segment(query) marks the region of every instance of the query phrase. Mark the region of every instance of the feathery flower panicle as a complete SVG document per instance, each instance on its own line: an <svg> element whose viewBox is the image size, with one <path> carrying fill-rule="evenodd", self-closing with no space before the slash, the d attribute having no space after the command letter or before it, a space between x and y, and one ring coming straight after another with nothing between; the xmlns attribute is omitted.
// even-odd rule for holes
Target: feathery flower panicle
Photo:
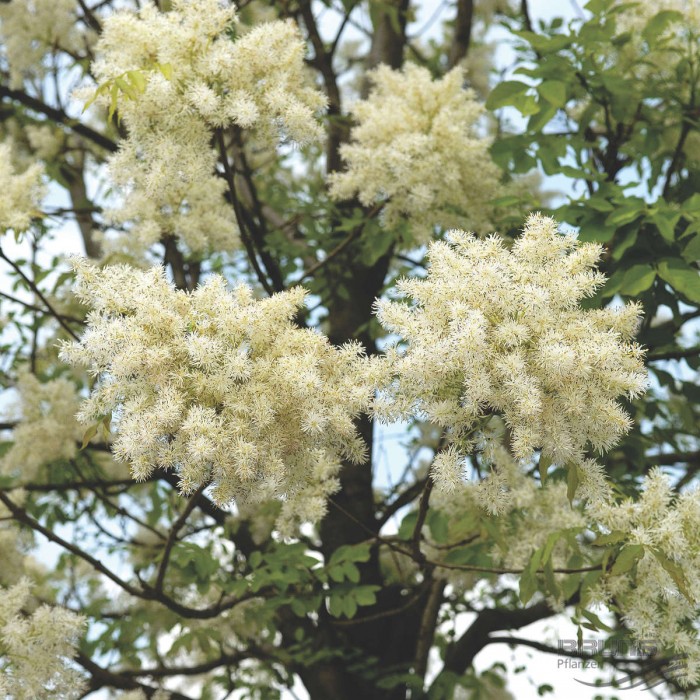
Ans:
<svg viewBox="0 0 700 700"><path fill-rule="evenodd" d="M215 174L217 155L211 143L214 130L235 126L271 135L282 132L299 143L317 139L323 134L315 114L325 106L325 98L307 81L304 66L305 45L292 21L267 22L245 32L232 5L213 0L174 0L172 10L162 13L154 4L144 4L139 12L120 11L105 20L92 69L101 85L126 85L128 91L118 93L118 112L128 131L128 137L111 160L110 173L125 195L125 207L111 214L115 223L133 222L133 233L145 248L166 235L179 236L192 251L232 249L237 243L237 227L232 212L223 197L226 182ZM112 97L106 93L97 99L107 106Z"/></svg>
<svg viewBox="0 0 700 700"><path fill-rule="evenodd" d="M10 588L0 590L0 695L18 700L33 700L49 697L66 700L80 697L84 689L83 680L78 672L67 663L74 654L76 645L85 625L83 618L63 608L42 605L28 615L24 609L31 601L29 580L25 578Z"/></svg>
<svg viewBox="0 0 700 700"><path fill-rule="evenodd" d="M374 86L368 98L357 103L351 110L358 124L351 131L352 142L340 148L348 169L331 175L331 195L337 199L346 199L357 195L365 206L384 200L383 220L386 227L394 227L402 218L410 221L415 242L427 242L434 227L466 227L478 230L490 228L491 211L487 203L496 196L500 172L489 156L489 141L476 133L475 125L485 112L472 91L463 89L464 76L460 68L453 69L440 80L433 80L427 69L408 64L401 72L380 65L370 76Z"/></svg>
<svg viewBox="0 0 700 700"><path fill-rule="evenodd" d="M555 220L536 214L529 218L523 233L508 250L497 235L483 240L462 232L450 232L448 243L434 242L429 249L430 268L426 278L399 281L398 289L414 303L379 301L376 309L383 328L402 337L407 347L393 352L394 380L379 399L379 415L392 418L416 415L429 419L448 430L449 440L458 447L492 415L502 416L509 429L512 450L517 459L528 460L540 449L545 458L559 464L577 463L593 492L596 472L584 459L585 449L607 450L628 430L631 420L616 400L622 395L632 399L644 392L647 381L640 347L631 341L640 313L639 305L631 304L620 310L583 310L578 303L601 287L605 278L595 269L601 247L559 234Z"/></svg>
<svg viewBox="0 0 700 700"><path fill-rule="evenodd" d="M32 164L22 172L17 171L13 162L13 150L10 140L0 143L0 235L10 228L17 234L26 231L30 226L32 217L36 215L45 192L43 181L44 170L40 164Z"/></svg>
<svg viewBox="0 0 700 700"><path fill-rule="evenodd" d="M661 649L671 649L675 653L688 655L681 683L692 685L700 681L700 642L695 624L700 610L700 498L696 489L676 495L667 477L656 467L645 477L643 493L637 501L626 499L617 503L591 502L586 510L605 530L626 533L626 544L644 546L644 553L637 563L636 576L625 574L604 576L593 591L594 601L604 604L613 603L621 608L625 623L638 640L653 639ZM681 578L685 585L678 586Z"/></svg>
<svg viewBox="0 0 700 700"><path fill-rule="evenodd" d="M299 287L258 302L243 284L229 292L222 277L214 276L192 293L175 290L159 267L145 273L125 266L100 268L78 262L77 295L93 306L82 342L63 345L62 358L86 366L100 381L78 416L86 424L112 413L118 431L112 447L117 459L130 463L135 478L146 479L157 469L174 470L179 475L181 491L186 494L211 481L213 497L218 504L257 502L276 497L284 499L281 522L289 526L297 520L317 520L323 515L326 496L337 488L336 476L342 459L362 461L366 451L352 420L369 406L378 365L365 357L359 344L335 348L317 332L296 327L292 320L304 302L305 291Z"/></svg>
<svg viewBox="0 0 700 700"><path fill-rule="evenodd" d="M36 479L41 467L50 462L73 458L77 453L77 446L84 432L80 427L75 417L80 401L75 385L64 377L42 383L30 372L22 372L17 383L19 398L17 407L20 419L13 431L13 445L0 459L0 474L19 476L23 482Z"/></svg>
<svg viewBox="0 0 700 700"><path fill-rule="evenodd" d="M91 29L80 30L77 15L78 5L77 0L10 0L0 4L0 33L1 43L9 68L10 88L21 88L25 79L41 79L46 75L44 55L58 47L64 50L79 52L94 39L94 33Z"/></svg>

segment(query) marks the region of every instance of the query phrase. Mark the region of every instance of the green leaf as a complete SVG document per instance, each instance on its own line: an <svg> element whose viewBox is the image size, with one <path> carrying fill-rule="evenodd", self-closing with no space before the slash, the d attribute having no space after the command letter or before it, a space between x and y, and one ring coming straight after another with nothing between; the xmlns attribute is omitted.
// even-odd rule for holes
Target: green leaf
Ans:
<svg viewBox="0 0 700 700"><path fill-rule="evenodd" d="M557 111L556 107L547 103L539 103L539 110L531 116L528 122L527 129L531 132L536 132L541 130L555 115Z"/></svg>
<svg viewBox="0 0 700 700"><path fill-rule="evenodd" d="M559 594L559 587L555 578L553 568L552 561L550 560L543 565L545 590L557 598Z"/></svg>
<svg viewBox="0 0 700 700"><path fill-rule="evenodd" d="M543 484L545 483L547 476L549 467L552 465L552 459L541 454L538 464L538 468L540 476L541 482Z"/></svg>
<svg viewBox="0 0 700 700"><path fill-rule="evenodd" d="M680 566L675 562L667 557L664 553L656 549L651 549L654 556L664 569L671 577L681 593L691 604L696 605L695 601L690 591L688 582L684 573Z"/></svg>
<svg viewBox="0 0 700 700"><path fill-rule="evenodd" d="M125 95L129 98L133 100L137 99L138 95L137 91L134 88L127 80L121 77L117 77L115 80L115 83Z"/></svg>
<svg viewBox="0 0 700 700"><path fill-rule="evenodd" d="M381 587L376 585L363 585L354 589L353 594L354 598L357 602L358 605L365 606L370 606L376 604L376 592L380 590Z"/></svg>
<svg viewBox="0 0 700 700"><path fill-rule="evenodd" d="M505 81L498 84L490 93L486 101L486 109L493 110L509 105L513 105L513 96L524 94L531 86L519 81Z"/></svg>
<svg viewBox="0 0 700 700"><path fill-rule="evenodd" d="M110 105L108 115L108 121L111 121L114 115L117 108L118 102L118 98L119 88L116 82L112 84L110 90Z"/></svg>
<svg viewBox="0 0 700 700"><path fill-rule="evenodd" d="M461 565L469 564L473 559L476 552L474 548L466 546L448 550L444 558L444 562L448 564Z"/></svg>
<svg viewBox="0 0 700 700"><path fill-rule="evenodd" d="M433 538L438 544L443 544L447 542L448 536L448 518L443 512L434 509L430 509L427 519L430 531Z"/></svg>
<svg viewBox="0 0 700 700"><path fill-rule="evenodd" d="M696 233L685 246L682 253L683 257L687 262L692 263L700 260L700 233Z"/></svg>
<svg viewBox="0 0 700 700"><path fill-rule="evenodd" d="M134 70L135 71L128 71L127 75L130 82L133 87L133 89L139 93L143 93L146 88L146 79L142 72Z"/></svg>
<svg viewBox="0 0 700 700"><path fill-rule="evenodd" d="M579 484L579 478L578 467L574 464L568 465L567 482L567 497L571 505L573 505L573 500Z"/></svg>
<svg viewBox="0 0 700 700"><path fill-rule="evenodd" d="M556 108L561 108L566 104L567 98L567 88L566 83L558 80L546 80L537 87L537 91L546 101Z"/></svg>
<svg viewBox="0 0 700 700"><path fill-rule="evenodd" d="M631 201L626 202L625 205L620 207L608 215L605 222L608 225L618 227L631 223L641 217L645 211L646 207L645 203L641 200L636 199Z"/></svg>
<svg viewBox="0 0 700 700"><path fill-rule="evenodd" d="M595 626L596 630L595 631L603 630L607 632L612 632L613 630L611 627L601 621L599 617L594 613L584 608L580 611L583 616L588 619L591 624Z"/></svg>
<svg viewBox="0 0 700 700"><path fill-rule="evenodd" d="M681 216L681 213L667 210L656 211L649 217L656 226L664 239L672 243L675 239L675 228Z"/></svg>
<svg viewBox="0 0 700 700"><path fill-rule="evenodd" d="M537 589L537 584L536 575L527 567L521 575L519 586L519 596L521 603L526 604L531 599Z"/></svg>
<svg viewBox="0 0 700 700"><path fill-rule="evenodd" d="M673 10L665 10L659 12L650 19L646 26L642 31L642 37L650 44L655 44L660 35L664 32L668 25L674 22L683 22L685 18L681 12Z"/></svg>
<svg viewBox="0 0 700 700"><path fill-rule="evenodd" d="M543 548L537 548L532 554L530 558L528 563L527 568L532 574L536 573L540 566L542 562L543 556Z"/></svg>
<svg viewBox="0 0 700 700"><path fill-rule="evenodd" d="M162 64L158 63L154 66L158 69L167 80L172 81L173 77L173 68L170 63L166 63Z"/></svg>
<svg viewBox="0 0 700 700"><path fill-rule="evenodd" d="M681 208L682 212L692 215L688 218L694 218L700 214L700 193L695 193L681 204Z"/></svg>
<svg viewBox="0 0 700 700"><path fill-rule="evenodd" d="M416 511L409 513L402 520L398 533L399 539L406 540L410 539L416 524L418 515Z"/></svg>
<svg viewBox="0 0 700 700"><path fill-rule="evenodd" d="M85 432L83 436L83 440L82 442L81 449L85 449L85 448L93 437L97 434L100 423L96 423L88 428Z"/></svg>
<svg viewBox="0 0 700 700"><path fill-rule="evenodd" d="M109 83L103 83L98 87L90 98L86 102L84 106L82 111L83 113L101 96L106 93L109 89Z"/></svg>
<svg viewBox="0 0 700 700"><path fill-rule="evenodd" d="M329 612L332 617L339 618L343 614L344 608L343 604L344 598L340 596L335 595L330 597L328 601L328 608Z"/></svg>
<svg viewBox="0 0 700 700"><path fill-rule="evenodd" d="M613 260L617 261L621 260L627 250L633 247L637 241L640 230L639 227L628 228L622 236L620 240L616 242L612 252L612 256Z"/></svg>
<svg viewBox="0 0 700 700"><path fill-rule="evenodd" d="M367 542L363 542L355 545L343 545L333 552L328 562L328 566L335 566L347 562L365 562L369 561L371 554L370 555L371 544Z"/></svg>
<svg viewBox="0 0 700 700"><path fill-rule="evenodd" d="M630 296L635 296L650 288L656 278L656 271L649 265L636 265L625 271L619 291L623 294Z"/></svg>
<svg viewBox="0 0 700 700"><path fill-rule="evenodd" d="M534 95L528 94L520 94L513 97L512 102L512 106L520 112L525 117L538 113L541 110L537 100Z"/></svg>
<svg viewBox="0 0 700 700"><path fill-rule="evenodd" d="M661 261L658 266L658 273L661 278L672 286L677 291L681 293L691 301L700 304L700 271L679 259L667 259Z"/></svg>
<svg viewBox="0 0 700 700"><path fill-rule="evenodd" d="M332 567L328 568L328 573L331 579L336 582L339 583L343 582L345 578L345 573L343 567L339 567L335 566L337 567Z"/></svg>
<svg viewBox="0 0 700 700"><path fill-rule="evenodd" d="M599 546L604 546L617 544L623 541L627 538L627 533L617 530L613 530L611 533L599 536L591 542L592 545Z"/></svg>
<svg viewBox="0 0 700 700"><path fill-rule="evenodd" d="M637 561L643 557L645 550L644 546L640 544L629 544L622 549L616 558L611 569L612 575L620 575L632 569Z"/></svg>
<svg viewBox="0 0 700 700"><path fill-rule="evenodd" d="M551 557L554 547L559 539L562 537L562 533L558 531L549 534L543 548L542 557L542 564L544 565L548 563Z"/></svg>

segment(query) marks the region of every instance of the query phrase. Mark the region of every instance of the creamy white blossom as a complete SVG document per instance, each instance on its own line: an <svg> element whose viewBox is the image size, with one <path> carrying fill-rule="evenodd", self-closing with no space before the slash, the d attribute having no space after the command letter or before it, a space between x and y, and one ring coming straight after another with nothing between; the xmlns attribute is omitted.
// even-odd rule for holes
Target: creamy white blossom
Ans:
<svg viewBox="0 0 700 700"><path fill-rule="evenodd" d="M20 375L17 385L19 396L16 413L19 420L13 431L11 448L0 458L0 473L19 477L23 481L36 479L40 468L49 462L75 458L80 440L84 432L74 417L81 402L74 383L63 377L41 383L32 373L24 372Z"/></svg>
<svg viewBox="0 0 700 700"><path fill-rule="evenodd" d="M130 463L135 478L146 479L158 468L177 471L181 491L188 494L211 481L213 498L220 504L284 498L281 522L319 519L324 513L326 496L337 488L336 476L342 459L363 460L365 448L354 427L353 418L370 406L375 366L354 343L336 349L318 332L296 327L291 320L304 302L305 291L299 287L258 302L243 284L228 292L224 278L213 276L192 293L175 290L159 267L145 273L122 265L99 269L84 262L78 265L77 294L93 306L82 342L64 346L61 356L68 361L86 365L100 381L78 415L87 424L112 414L117 431L112 448L117 459Z"/></svg>
<svg viewBox="0 0 700 700"><path fill-rule="evenodd" d="M636 565L636 575L607 573L593 592L593 601L604 604L615 604L620 608L625 623L637 639L654 641L662 649L688 655L685 673L678 678L681 683L693 685L700 681L700 644L696 625L700 608L700 495L696 489L679 494L674 492L667 477L658 469L654 469L645 477L643 494L636 500L628 499L615 503L591 502L587 511L602 527L603 531L623 533L625 545L643 545L644 551Z"/></svg>
<svg viewBox="0 0 700 700"><path fill-rule="evenodd" d="M0 234L10 229L17 233L24 232L29 228L32 218L38 215L41 201L44 195L43 175L44 171L42 166L36 162L20 172L15 166L11 142L0 143Z"/></svg>
<svg viewBox="0 0 700 700"><path fill-rule="evenodd" d="M384 223L391 228L404 218L410 222L414 239L424 243L435 226L468 228L482 230L490 228L491 211L488 202L497 195L499 171L489 156L489 140L478 135L476 124L486 114L472 91L463 89L464 76L461 69L455 68L439 80L433 80L427 69L409 64L400 72L382 65L371 74L373 88L368 98L355 104L352 113L357 123L351 131L351 143L341 146L341 152L348 169L331 175L331 194L337 199L345 199L357 195L363 204L370 205L378 201L385 202L383 212Z"/></svg>
<svg viewBox="0 0 700 700"><path fill-rule="evenodd" d="M224 201L225 180L215 174L217 153L212 143L215 130L227 127L252 128L263 133L281 132L298 141L317 139L322 132L315 116L326 102L319 92L307 82L303 63L305 46L294 23L279 21L262 24L245 33L232 5L225 6L217 0L174 0L172 10L162 13L153 3L145 3L139 12L119 11L105 20L93 70L100 84L109 88L97 101L110 105L112 85L117 92L118 112L128 131L128 137L111 160L110 172L125 196L125 207L110 214L115 223L133 222L132 235L145 247L170 234L180 237L194 253L210 248L230 251L237 243L237 227L232 208Z"/></svg>
<svg viewBox="0 0 700 700"><path fill-rule="evenodd" d="M0 695L17 700L34 700L51 697L60 700L69 700L80 696L83 689L83 681L79 673L68 662L75 652L75 647L84 627L83 618L63 608L46 605L36 606L30 595L31 586L28 579L24 579L10 588L0 590Z"/></svg>
<svg viewBox="0 0 700 700"><path fill-rule="evenodd" d="M434 242L429 249L430 268L425 279L404 279L397 284L399 291L414 302L380 301L377 306L379 320L386 330L399 335L405 345L390 351L396 376L377 404L379 415L392 419L419 416L442 426L462 455L468 451L472 434L482 435L491 415L502 416L509 430L509 441L516 458L529 459L540 449L544 458L559 464L575 463L596 482L591 468L584 459L585 450L607 451L629 428L631 420L617 401L619 396L636 397L645 390L647 380L640 347L632 342L641 308L634 303L619 309L583 310L578 303L604 283L604 278L595 268L602 249L596 244L578 242L571 236L558 234L555 220L534 214L510 250L497 235L482 240L461 232L450 232L449 243ZM445 471L439 461L439 473Z"/></svg>
<svg viewBox="0 0 700 700"><path fill-rule="evenodd" d="M2 47L9 65L10 87L15 88L21 87L25 79L43 77L46 65L43 59L45 54L59 48L71 51L90 40L93 33L89 29L79 30L80 25L77 21L78 0L10 0L0 4L0 35Z"/></svg>

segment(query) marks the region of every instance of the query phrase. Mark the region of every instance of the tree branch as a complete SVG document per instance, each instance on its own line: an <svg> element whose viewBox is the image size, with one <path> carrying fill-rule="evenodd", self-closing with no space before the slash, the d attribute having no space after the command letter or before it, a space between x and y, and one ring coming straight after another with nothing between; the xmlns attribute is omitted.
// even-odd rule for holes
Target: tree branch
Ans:
<svg viewBox="0 0 700 700"><path fill-rule="evenodd" d="M270 297L274 292L267 278L263 272L257 259L255 249L252 241L246 229L246 224L240 201L237 196L234 175L230 165L227 152L222 129L217 129L216 134L216 139L218 146L220 155L224 169L224 173L239 229L242 241L246 250L248 258L261 285Z"/></svg>
<svg viewBox="0 0 700 700"><path fill-rule="evenodd" d="M414 665L414 673L423 679L427 670L428 656L434 640L435 630L437 625L439 612L443 601L443 593L446 586L446 581L438 579L432 581L426 605L424 609L417 638Z"/></svg>
<svg viewBox="0 0 700 700"><path fill-rule="evenodd" d="M160 594L163 590L164 579L172 550L177 540L177 535L184 525L192 512L197 505L197 500L206 488L207 484L203 484L195 491L189 499L186 506L183 511L174 523L169 532L165 545L161 561L159 566L154 588Z"/></svg>
<svg viewBox="0 0 700 700"><path fill-rule="evenodd" d="M445 653L445 660L443 668L432 686L444 682L444 677L447 672L462 675L472 664L476 655L490 642L489 633L496 631L510 629L519 629L539 620L549 617L557 613L547 602L541 602L526 608L510 610L506 609L489 609L481 611L470 627L455 641L449 645ZM573 604L577 600L571 599L567 604Z"/></svg>
<svg viewBox="0 0 700 700"><path fill-rule="evenodd" d="M35 284L21 269L15 262L8 258L0 246L0 257L8 263L19 275L32 292L40 299L50 313L74 340L79 341L79 337L67 324L64 317L55 310Z"/></svg>
<svg viewBox="0 0 700 700"><path fill-rule="evenodd" d="M75 133L87 139L96 145L110 152L116 152L118 148L117 144L111 139L68 115L63 110L52 107L20 90L14 90L0 84L0 98L6 98L18 102L33 111L43 114L56 123L62 124L70 129Z"/></svg>
<svg viewBox="0 0 700 700"><path fill-rule="evenodd" d="M457 0L457 12L453 37L450 47L448 59L448 68L452 68L456 66L467 56L470 46L474 7L474 0Z"/></svg>
<svg viewBox="0 0 700 700"><path fill-rule="evenodd" d="M694 346L694 347L663 352L648 353L646 357L647 361L656 361L682 359L700 354L700 346Z"/></svg>

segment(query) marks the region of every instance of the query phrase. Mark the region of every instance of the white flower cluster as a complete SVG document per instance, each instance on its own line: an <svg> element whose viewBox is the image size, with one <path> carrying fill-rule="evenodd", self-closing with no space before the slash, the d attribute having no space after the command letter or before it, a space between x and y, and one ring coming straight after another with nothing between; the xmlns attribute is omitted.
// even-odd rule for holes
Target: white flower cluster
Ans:
<svg viewBox="0 0 700 700"><path fill-rule="evenodd" d="M119 114L128 129L129 137L111 161L111 175L127 194L126 205L115 221L134 220L134 234L146 247L165 235L178 235L195 252L209 247L228 250L236 245L237 231L232 212L223 199L224 180L214 174L217 155L212 146L213 130L234 125L268 133L281 130L299 142L317 138L322 132L314 114L326 104L323 95L305 81L304 62L305 46L294 23L280 21L262 24L244 34L233 7L214 0L174 0L171 12L161 12L150 1L137 13L121 11L107 19L97 49L98 58L92 68L99 82L117 89ZM108 105L112 94L106 94L99 100Z"/></svg>
<svg viewBox="0 0 700 700"><path fill-rule="evenodd" d="M80 41L87 41L87 35L77 30L77 0L10 0L0 4L0 43L4 50L9 69L11 89L21 87L25 79L40 78L44 75L43 66L47 64L43 60L46 53L60 47L67 50L80 49Z"/></svg>
<svg viewBox="0 0 700 700"><path fill-rule="evenodd" d="M645 546L644 554L637 563L636 577L629 572L619 575L608 575L602 579L594 594L593 602L605 604L613 603L622 609L624 622L639 640L652 640L662 648L672 649L676 654L688 654L683 674L679 679L682 683L695 684L700 680L700 641L696 632L700 601L700 495L696 489L679 494L674 493L667 477L656 468L645 478L644 491L638 501L628 499L620 503L589 504L589 512L606 530L627 533L626 544ZM668 569L672 569L686 581L682 591Z"/></svg>
<svg viewBox="0 0 700 700"><path fill-rule="evenodd" d="M458 227L482 230L490 228L491 211L487 203L496 195L500 172L489 156L489 141L477 134L476 125L485 113L472 91L463 89L464 76L461 69L455 68L439 80L432 80L429 70L410 64L399 72L382 65L370 75L374 86L368 98L357 103L351 111L358 124L351 131L352 142L341 147L341 152L348 169L331 176L331 195L337 199L345 199L357 195L365 206L384 200L384 224L390 228L404 218L410 220L414 239L424 243L436 225L443 228Z"/></svg>
<svg viewBox="0 0 700 700"><path fill-rule="evenodd" d="M16 700L33 700L50 697L59 700L67 700L80 697L83 687L83 680L76 670L68 665L84 626L83 618L62 608L42 605L29 614L27 607L31 605L30 584L27 579L23 579L14 586L0 591L0 697Z"/></svg>
<svg viewBox="0 0 700 700"><path fill-rule="evenodd" d="M337 349L316 331L297 328L291 320L304 302L305 290L297 288L257 302L244 284L229 292L222 277L214 276L192 293L175 290L159 267L145 273L122 265L99 269L86 263L78 263L77 295L93 306L82 341L62 348L63 359L88 366L100 381L78 416L89 424L112 412L118 431L112 447L116 458L130 463L135 478L147 479L157 467L178 472L181 491L186 494L211 481L216 503L260 501L277 497L285 498L281 521L316 520L323 515L326 495L337 488L336 477L341 457L359 462L364 456L364 444L355 431L353 418L370 406L376 364L363 356L360 346L350 344Z"/></svg>
<svg viewBox="0 0 700 700"><path fill-rule="evenodd" d="M459 448L454 454L454 471L459 472L459 452L471 449L470 437L495 414L504 418L515 457L528 460L540 448L544 458L559 464L576 463L583 472L595 471L583 456L587 448L603 451L611 447L630 426L629 418L616 399L621 395L632 398L644 392L647 381L642 359L643 350L632 341L641 309L633 303L619 309L585 310L578 305L582 298L592 295L605 279L595 268L601 252L600 245L577 242L574 237L558 234L556 221L535 213L528 220L523 233L509 250L496 235L483 240L462 232L450 232L450 243L434 242L429 249L430 270L424 279L401 280L396 287L414 302L378 301L378 317L383 327L405 340L405 350L392 350L395 379L378 404L380 416L395 419L417 414L449 430L448 438ZM441 472L450 470L442 463Z"/></svg>
<svg viewBox="0 0 700 700"><path fill-rule="evenodd" d="M16 234L26 231L30 226L32 217L38 214L40 203L44 195L44 188L42 180L44 171L40 164L32 164L20 173L15 167L13 157L13 149L10 142L0 143L0 234L11 228Z"/></svg>
<svg viewBox="0 0 700 700"><path fill-rule="evenodd" d="M20 375L17 385L20 420L13 432L13 444L0 460L0 474L17 475L24 481L36 479L40 468L47 463L63 459L72 459L77 454L77 447L84 432L74 417L81 403L75 385L64 377L41 383L32 373L25 372Z"/></svg>

